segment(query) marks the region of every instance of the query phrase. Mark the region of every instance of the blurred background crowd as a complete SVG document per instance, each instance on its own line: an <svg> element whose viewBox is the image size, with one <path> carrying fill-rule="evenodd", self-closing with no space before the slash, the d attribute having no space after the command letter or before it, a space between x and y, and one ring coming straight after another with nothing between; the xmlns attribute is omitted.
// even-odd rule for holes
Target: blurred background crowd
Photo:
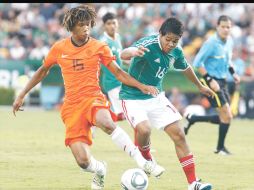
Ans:
<svg viewBox="0 0 254 190"><path fill-rule="evenodd" d="M97 19L97 26L93 29L92 34L95 38L99 37L102 32L101 28L102 24L101 18L105 13L109 11L117 14L120 26L119 31L122 36L124 47L129 46L134 41L140 37L156 33L164 19L170 16L175 16L182 20L185 26L185 31L182 40L182 46L185 47L185 53L191 56L196 53L196 50L205 36L216 27L217 18L222 14L227 14L232 18L235 24L233 28L232 34L244 60L250 61L254 54L254 4L224 3L157 3L91 3L95 8L98 14ZM0 4L0 58L3 59L42 59L47 53L51 45L57 40L68 35L62 26L62 21L64 13L67 9L77 6L77 3L9 3L7 4Z"/></svg>
<svg viewBox="0 0 254 190"><path fill-rule="evenodd" d="M242 75L254 76L254 4L240 3L159 3L88 3L94 6L97 12L97 24L92 31L92 36L98 38L102 33L102 16L109 11L117 14L119 22L119 32L122 37L123 48L128 46L141 37L157 33L162 22L168 17L175 16L181 20L185 26L185 31L181 40L181 43L187 59L191 64L194 57L205 39L215 31L217 20L220 15L225 14L230 16L234 23L232 33L236 46L237 57L243 61L245 66ZM80 4L78 3L0 3L0 64L7 60L42 60L47 53L54 42L59 39L69 35L62 26L62 21L65 11ZM253 82L248 81L251 85L249 86L253 88ZM249 94L253 99L254 94ZM185 99L183 104L187 104Z"/></svg>

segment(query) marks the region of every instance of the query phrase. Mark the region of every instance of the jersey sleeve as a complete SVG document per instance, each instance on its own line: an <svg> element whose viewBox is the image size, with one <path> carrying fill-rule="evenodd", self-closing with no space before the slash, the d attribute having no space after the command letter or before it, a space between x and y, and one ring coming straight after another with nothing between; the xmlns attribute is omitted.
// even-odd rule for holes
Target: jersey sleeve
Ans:
<svg viewBox="0 0 254 190"><path fill-rule="evenodd" d="M151 47L149 43L143 39L141 39L133 43L130 47L134 47L139 48L137 47L142 46L148 49L150 51L146 52L148 51L145 51L143 56L141 57L134 57L137 58L140 60L144 59L149 60L149 54L150 56L149 52L152 52Z"/></svg>
<svg viewBox="0 0 254 190"><path fill-rule="evenodd" d="M109 45L105 45L102 47L102 51L100 59L101 59L101 63L106 66L114 60L116 60L116 59L112 52L108 46Z"/></svg>
<svg viewBox="0 0 254 190"><path fill-rule="evenodd" d="M98 39L102 42L105 42L105 44L107 40L106 39L104 36L102 36Z"/></svg>
<svg viewBox="0 0 254 190"><path fill-rule="evenodd" d="M146 38L142 38L132 44L130 47L137 47L138 48L140 46L146 47L146 49L149 43L147 42L149 41L144 39Z"/></svg>
<svg viewBox="0 0 254 190"><path fill-rule="evenodd" d="M47 67L51 67L52 65L57 64L58 50L56 42L51 48L48 54L44 59L43 62L43 66Z"/></svg>
<svg viewBox="0 0 254 190"><path fill-rule="evenodd" d="M212 44L211 43L205 42L202 46L198 53L195 57L193 62L193 66L196 67L204 67L204 64L207 59L210 55L212 50L212 46L211 48Z"/></svg>
<svg viewBox="0 0 254 190"><path fill-rule="evenodd" d="M179 55L177 59L175 61L173 65L175 70L183 71L187 69L189 66L189 65L183 53L182 49L179 49Z"/></svg>
<svg viewBox="0 0 254 190"><path fill-rule="evenodd" d="M137 41L133 43L130 47L138 47L139 46L139 42L138 44L139 41Z"/></svg>

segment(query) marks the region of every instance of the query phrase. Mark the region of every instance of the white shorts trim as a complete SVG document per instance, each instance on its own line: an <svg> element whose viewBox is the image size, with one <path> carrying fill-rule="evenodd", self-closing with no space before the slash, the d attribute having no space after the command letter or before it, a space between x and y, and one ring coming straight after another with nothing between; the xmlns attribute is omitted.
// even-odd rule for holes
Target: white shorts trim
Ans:
<svg viewBox="0 0 254 190"><path fill-rule="evenodd" d="M115 114L123 113L123 110L121 104L121 100L119 98L120 86L119 86L115 88L110 90L109 92L108 90L108 97L111 104L112 110Z"/></svg>
<svg viewBox="0 0 254 190"><path fill-rule="evenodd" d="M122 104L123 110L128 122L135 128L140 122L147 120L150 122L152 127L162 130L167 126L172 123L176 121L183 119L181 115L178 111L166 97L164 91L157 96L157 97L149 99L143 100L122 100Z"/></svg>

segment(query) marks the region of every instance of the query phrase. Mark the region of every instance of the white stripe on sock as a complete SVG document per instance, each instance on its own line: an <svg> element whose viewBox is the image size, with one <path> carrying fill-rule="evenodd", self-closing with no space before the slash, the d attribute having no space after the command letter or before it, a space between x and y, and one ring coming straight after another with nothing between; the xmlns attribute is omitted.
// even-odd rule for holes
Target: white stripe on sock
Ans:
<svg viewBox="0 0 254 190"><path fill-rule="evenodd" d="M184 167L188 165L195 163L194 162L193 158L190 159L185 161L181 163L182 167Z"/></svg>

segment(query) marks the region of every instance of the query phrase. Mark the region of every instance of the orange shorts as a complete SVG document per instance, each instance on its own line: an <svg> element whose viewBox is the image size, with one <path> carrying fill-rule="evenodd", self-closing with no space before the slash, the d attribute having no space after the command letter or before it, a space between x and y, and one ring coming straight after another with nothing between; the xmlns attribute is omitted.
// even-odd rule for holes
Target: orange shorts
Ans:
<svg viewBox="0 0 254 190"><path fill-rule="evenodd" d="M113 112L110 111L110 106L109 102L106 98L105 96L94 96L96 97L91 97L85 98L82 102L75 104L69 104L65 102L61 110L61 116L66 128L65 143L66 147L73 143L79 141L83 142L89 145L93 144L92 143L92 139L91 126L94 126L96 122L95 119L96 112L101 108L105 108L109 110L111 114L113 120L115 121L115 117L113 113Z"/></svg>

